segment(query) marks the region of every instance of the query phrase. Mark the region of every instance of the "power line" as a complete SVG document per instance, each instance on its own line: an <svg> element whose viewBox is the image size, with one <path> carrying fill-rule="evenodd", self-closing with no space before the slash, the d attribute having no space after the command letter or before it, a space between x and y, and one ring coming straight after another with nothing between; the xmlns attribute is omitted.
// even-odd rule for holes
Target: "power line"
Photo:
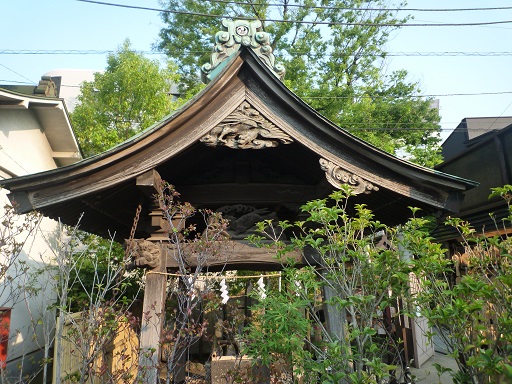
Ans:
<svg viewBox="0 0 512 384"><path fill-rule="evenodd" d="M448 51L442 52L438 51L422 52L418 51L416 52L387 52L385 56L394 57L433 57L437 56L441 57L458 56L462 56L466 57L470 56L483 57L491 57L512 56L512 51L490 52L476 52ZM113 54L117 52L116 50L76 50L72 49L54 50L17 50L6 49L0 50L0 54L13 55L96 55ZM147 55L179 55L184 53L181 51L170 51L165 53L160 51L148 51L142 50L134 52ZM185 51L188 53L202 54L207 53L211 53L211 50L203 51ZM298 54L300 55L310 53L303 51L290 51L289 54ZM325 52L325 56L330 56L331 54Z"/></svg>
<svg viewBox="0 0 512 384"><path fill-rule="evenodd" d="M495 56L508 56L512 55L512 52L474 52L452 51L439 52L437 51L433 51L429 52L390 52L386 53L386 56L392 56L390 57L401 56L415 56L413 57L438 56L444 57L453 56L465 56L463 57L472 56L484 57Z"/></svg>
<svg viewBox="0 0 512 384"><path fill-rule="evenodd" d="M440 97L463 96L472 96L495 95L512 94L512 91L500 91L498 92L490 92L468 93L456 93L436 94L414 95L409 95L406 97L413 97L417 98L428 97ZM351 96L298 96L301 98L306 100L309 99L354 99L366 97L368 98L385 97L390 97L392 96L374 95L355 95ZM398 96L393 98L399 98Z"/></svg>
<svg viewBox="0 0 512 384"><path fill-rule="evenodd" d="M512 106L512 102L508 104L508 105L502 112L499 116L497 116L493 123L488 127L491 128L503 115L510 106Z"/></svg>
<svg viewBox="0 0 512 384"><path fill-rule="evenodd" d="M5 155L6 156L11 160L24 171L28 174L31 173L28 171L12 157L9 154L1 145L0 147L0 151L4 153Z"/></svg>
<svg viewBox="0 0 512 384"><path fill-rule="evenodd" d="M6 66L2 64L0 64L0 66L1 66L8 70L25 79L31 82L32 82L32 80L17 72Z"/></svg>
<svg viewBox="0 0 512 384"><path fill-rule="evenodd" d="M352 126L344 129L351 131L396 131L394 132L403 131L414 131L437 132L452 131L456 128L439 128L411 127L406 123L395 122L393 127L362 127ZM493 128L489 127L490 128L484 128L472 129L474 130L487 132L488 131L493 131ZM30 83L11 80L4 79L0 79L0 81L6 81L15 83L26 84ZM61 87L78 87L80 86L61 84ZM460 122L450 122L454 124L458 124ZM464 94L467 95L479 95L477 94ZM412 96L415 97L424 97L422 96ZM398 125L407 126L405 127L401 127ZM512 93L512 92L502 92L505 93ZM361 123L358 125L365 124L367 123ZM503 113L499 116L503 115Z"/></svg>
<svg viewBox="0 0 512 384"><path fill-rule="evenodd" d="M447 97L470 96L500 95L512 94L512 91L500 91L496 92L488 92L466 93L450 93L440 94L408 95L406 96L412 98L435 97ZM341 96L300 96L298 97L304 100L319 100L323 99L327 100L332 99L347 99L370 98L385 98L387 97L400 98L398 97L383 95L361 94L363 95ZM35 83L28 80L31 82L24 82L6 79L0 79L0 81L23 84L28 84L32 85ZM61 84L60 86L62 87L79 88L79 85L73 85Z"/></svg>
<svg viewBox="0 0 512 384"><path fill-rule="evenodd" d="M6 82L19 84L36 85L32 82L20 81L11 80L7 79L0 79L0 81L4 81Z"/></svg>
<svg viewBox="0 0 512 384"><path fill-rule="evenodd" d="M0 54L19 55L79 55L96 55L111 54L119 52L114 50L82 50L72 49L50 50L39 49L37 50L21 50L3 49L5 50L0 50ZM151 51L134 51L142 54L164 54L163 52ZM212 51L191 51L197 53L203 53L210 52Z"/></svg>
<svg viewBox="0 0 512 384"><path fill-rule="evenodd" d="M441 132L452 131L456 128L428 128L422 127L416 128L410 127L406 128L402 127L394 128L396 127L365 127L367 128L361 127L347 127L341 126L339 127L349 132L356 131L385 131L390 132L388 131L397 132L416 131L433 132L431 133L437 132ZM491 128L482 128L477 130L486 132L496 130ZM476 131L477 129L473 130Z"/></svg>
<svg viewBox="0 0 512 384"><path fill-rule="evenodd" d="M507 10L511 10L512 7L491 7L469 8L378 8L346 7L314 6L307 6L299 4L286 4L286 7L304 8L308 8L326 10L343 10L366 11L403 11L426 12L452 12L475 11L484 11ZM220 3L240 5L262 6L277 7L283 7L283 4L273 3L261 3L220 0L207 0L216 3Z"/></svg>
<svg viewBox="0 0 512 384"><path fill-rule="evenodd" d="M261 19L253 17L245 17L242 19L251 20L257 20L269 22L282 23L307 24L320 25L360 26L379 27L450 27L473 26L493 25L506 24L511 24L512 20L482 22L460 23L374 23L352 22L315 21L302 20L296 21L277 19ZM210 14L172 10L154 8L112 3L92 0L75 0L81 2L100 5L111 6L123 8L145 10L166 13L214 18L232 18L231 16Z"/></svg>

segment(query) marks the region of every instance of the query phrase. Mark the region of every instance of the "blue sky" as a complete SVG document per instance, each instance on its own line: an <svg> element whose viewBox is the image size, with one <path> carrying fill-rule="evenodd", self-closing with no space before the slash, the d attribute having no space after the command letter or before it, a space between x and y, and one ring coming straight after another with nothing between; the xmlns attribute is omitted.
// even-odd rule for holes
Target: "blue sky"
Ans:
<svg viewBox="0 0 512 384"><path fill-rule="evenodd" d="M2 0L0 4L2 19L0 26L0 83L29 82L36 83L45 72L62 68L103 70L106 64L106 55L18 54L9 54L4 51L37 50L115 50L128 37L134 49L148 51L158 40L158 34L163 24L157 12L112 7L78 2L74 0ZM512 92L512 54L497 56L409 56L389 57L387 70L406 69L409 73L409 79L420 83L424 94L436 96L440 101L441 123L444 137L465 117L496 116L512 116L512 93L490 95L484 93ZM512 52L512 23L490 26L440 27L405 27L394 33L388 44L388 52ZM413 23L459 23L512 20L512 9L508 10L459 12L410 12L414 17ZM512 0L409 0L407 8L455 8L512 7ZM114 3L160 8L158 0L109 0ZM473 96L449 96L447 95L477 93L483 95Z"/></svg>

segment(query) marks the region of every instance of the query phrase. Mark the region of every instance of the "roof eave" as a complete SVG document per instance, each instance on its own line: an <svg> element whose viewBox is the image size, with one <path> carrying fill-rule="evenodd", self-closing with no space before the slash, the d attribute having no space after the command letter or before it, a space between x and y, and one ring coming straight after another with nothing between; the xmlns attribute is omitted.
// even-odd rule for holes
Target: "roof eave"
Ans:
<svg viewBox="0 0 512 384"><path fill-rule="evenodd" d="M32 110L36 115L43 131L53 152L54 159L58 165L65 163L74 163L82 158L80 149L77 141L72 129L67 110L63 99L38 96L31 96L3 89L0 89L0 109L17 109Z"/></svg>

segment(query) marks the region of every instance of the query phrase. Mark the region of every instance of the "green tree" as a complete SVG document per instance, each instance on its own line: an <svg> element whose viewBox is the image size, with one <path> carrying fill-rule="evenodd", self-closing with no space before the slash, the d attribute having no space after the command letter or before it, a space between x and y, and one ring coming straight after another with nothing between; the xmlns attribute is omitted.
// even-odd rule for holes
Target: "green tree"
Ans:
<svg viewBox="0 0 512 384"><path fill-rule="evenodd" d="M108 56L106 70L95 74L94 81L83 83L79 98L80 103L71 115L72 123L83 152L86 157L102 152L128 139L147 128L171 112L173 108L173 102L169 92L170 86L178 80L174 69L170 62L166 63L166 68L162 69L158 61L151 60L130 49L130 43L127 39L117 52Z"/></svg>
<svg viewBox="0 0 512 384"><path fill-rule="evenodd" d="M306 221L293 223L281 222L277 225L269 220L258 224L263 236L250 238L258 245L277 251L276 256L285 267L282 273L282 290L267 290L266 295L252 308L255 314L246 334L246 353L262 360L264 364L271 364L282 359L304 376L304 382L335 383L382 383L386 380L402 382L408 371L395 372L398 366L405 368L408 363L401 354L400 333L393 329L392 308L396 309L393 316L402 316L400 301L408 298L409 273L413 270L414 262L404 249L401 232L374 220L372 212L364 205L354 205L355 213L351 216L348 201L353 195L351 188L345 185L326 199L310 201L301 207L306 216ZM288 256L288 251L313 249L320 265L298 268ZM443 256L439 245L424 242L424 251ZM326 307L337 321L327 324L322 314ZM411 234L417 224L411 219ZM273 239L270 245L264 240Z"/></svg>
<svg viewBox="0 0 512 384"><path fill-rule="evenodd" d="M457 364L458 372L441 365L436 366L439 372L447 372L452 376L454 383L467 383L476 384L512 382L512 244L509 232L512 221L511 201L512 197L512 185L506 185L499 188L492 188L491 197L500 196L507 202L510 214L501 221L495 219L494 226L485 228L485 232L480 234L471 224L458 218L449 218L446 223L457 230L461 240L459 250L453 254L452 260L444 259L435 263L427 251L417 261L421 287L415 299L423 314L434 328L437 335L444 343ZM409 245L415 243L423 247L417 240L421 237L408 230ZM501 235L487 236L487 233L501 233Z"/></svg>
<svg viewBox="0 0 512 384"><path fill-rule="evenodd" d="M409 18L398 18L396 8L402 7L404 3L394 4L386 1L340 0L323 1L307 0L285 1L278 6L271 0L232 2L198 2L190 0L165 0L164 5L173 13L162 13L163 21L168 25L160 31L161 40L157 47L176 60L182 79L182 87L187 90L196 89L199 82L199 67L209 60L214 35L220 28L220 18L202 16L221 15L233 18L255 18L261 20L263 30L269 33L273 39L272 46L277 57L286 67L286 85L319 112L350 132L388 152L396 154L400 151L408 151L412 160L430 167L440 160L438 148L440 127L438 112L431 107L431 100L415 97L420 91L418 84L408 80L406 70L388 73L384 70L386 54L385 47L391 32ZM287 22L271 22L277 19Z"/></svg>

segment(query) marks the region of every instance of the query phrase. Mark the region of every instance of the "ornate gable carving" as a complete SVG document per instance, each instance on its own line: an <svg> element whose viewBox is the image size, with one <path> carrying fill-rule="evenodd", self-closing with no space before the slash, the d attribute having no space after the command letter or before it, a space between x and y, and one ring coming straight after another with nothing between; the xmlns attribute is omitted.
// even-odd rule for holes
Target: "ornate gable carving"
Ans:
<svg viewBox="0 0 512 384"><path fill-rule="evenodd" d="M261 21L257 20L252 21L244 20L232 20L222 19L223 31L216 32L215 39L215 45L210 59L210 63L205 64L201 67L203 75L203 81L207 82L206 77L222 62L228 58L235 52L239 50L242 45L250 47L256 52L258 56L274 73L281 80L284 78L285 70L284 66L280 64L275 64L275 58L272 52L269 34L263 31Z"/></svg>
<svg viewBox="0 0 512 384"><path fill-rule="evenodd" d="M368 194L373 191L377 191L380 189L368 181L359 176L345 170L343 168L336 164L323 158L319 160L321 168L325 173L326 177L330 184L339 189L342 184L347 184L352 186L354 194L362 194L360 193Z"/></svg>
<svg viewBox="0 0 512 384"><path fill-rule="evenodd" d="M208 133L199 139L200 141L209 146L225 146L237 149L258 149L276 147L279 143L286 144L293 142L293 139L263 116L245 100L236 110L229 115Z"/></svg>

